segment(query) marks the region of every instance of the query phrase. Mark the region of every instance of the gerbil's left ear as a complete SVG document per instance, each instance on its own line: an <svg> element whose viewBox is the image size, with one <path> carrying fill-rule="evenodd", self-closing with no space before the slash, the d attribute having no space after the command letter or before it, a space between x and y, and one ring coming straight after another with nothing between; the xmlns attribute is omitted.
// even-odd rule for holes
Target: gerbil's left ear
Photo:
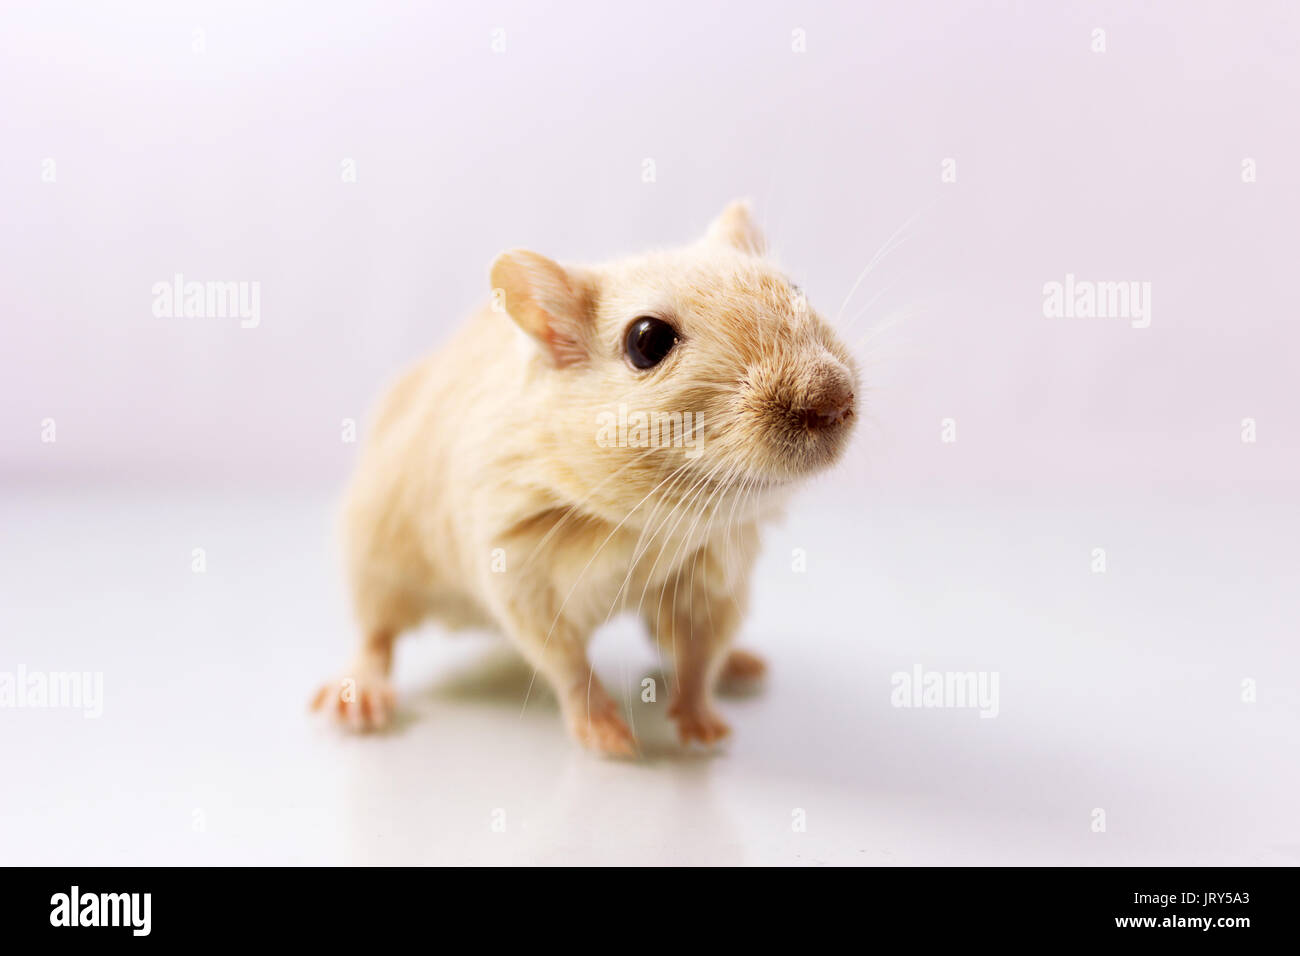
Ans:
<svg viewBox="0 0 1300 956"><path fill-rule="evenodd" d="M745 200L736 200L729 204L710 226L706 234L707 241L723 244L747 253L760 256L764 254L766 247L765 240L753 220L749 202Z"/></svg>
<svg viewBox="0 0 1300 956"><path fill-rule="evenodd" d="M549 259L529 250L515 249L500 254L493 263L491 270L494 307L502 307L521 328L539 343L554 366L564 367L578 363L589 356L590 298L587 285L580 276Z"/></svg>

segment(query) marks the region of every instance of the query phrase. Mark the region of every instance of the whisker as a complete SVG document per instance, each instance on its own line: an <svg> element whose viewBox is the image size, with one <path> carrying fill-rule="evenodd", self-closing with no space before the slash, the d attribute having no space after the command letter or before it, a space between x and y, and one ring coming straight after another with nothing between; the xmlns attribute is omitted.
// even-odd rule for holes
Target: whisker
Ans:
<svg viewBox="0 0 1300 956"><path fill-rule="evenodd" d="M556 626L568 602L594 561L608 543L638 508L666 482L666 478L648 492L615 526L596 549L573 583L557 611L543 643L543 649L547 646ZM538 671L534 666L533 674L526 692L523 706L525 708ZM521 717L523 712L521 707Z"/></svg>
<svg viewBox="0 0 1300 956"><path fill-rule="evenodd" d="M528 567L546 542L568 521L577 516L585 514L580 507L592 499L597 491L607 483L617 477L626 469L647 459L651 453L658 452L658 448L651 447L626 462L588 491L587 495L578 502L566 505L564 514L537 543L521 565L521 569Z"/></svg>
<svg viewBox="0 0 1300 956"><path fill-rule="evenodd" d="M861 272L845 298L836 314L833 324L837 325L854 293L870 271L876 265L901 244L894 245L896 238L902 233L921 215L929 210L938 202L937 198L916 211L887 239L885 243L874 255Z"/></svg>

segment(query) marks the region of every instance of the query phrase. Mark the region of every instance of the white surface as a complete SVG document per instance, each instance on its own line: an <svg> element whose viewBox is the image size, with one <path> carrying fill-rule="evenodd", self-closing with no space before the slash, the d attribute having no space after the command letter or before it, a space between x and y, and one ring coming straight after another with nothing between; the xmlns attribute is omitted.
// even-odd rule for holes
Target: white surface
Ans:
<svg viewBox="0 0 1300 956"><path fill-rule="evenodd" d="M305 702L318 682L342 665L353 641L329 539L329 502L300 496L6 493L0 508L0 669L103 671L105 708L98 721L67 710L1 710L0 862L42 864L183 863L767 863L800 864L1037 863L1295 864L1300 858L1297 755L1300 738L1296 511L1287 498L1060 493L1059 497L872 489L861 504L832 506L813 488L789 520L769 534L744 643L768 655L773 673L760 695L722 703L735 734L717 755L680 754L662 717L665 701L630 706L649 755L639 763L609 762L582 753L566 738L552 703L535 692L521 711L528 674L489 639L421 632L398 645L403 725L388 737L347 738L308 718ZM1000 715L984 720L971 710L907 710L890 707L890 675L918 663L935 670L988 670L1000 673ZM654 650L629 620L598 634L594 655L610 689L626 698L656 666ZM1107 548L1108 573L1089 572L1091 548ZM191 573L191 548L206 548L208 573ZM1258 681L1258 703L1241 702L1242 678ZM807 573L790 572L792 548L807 550ZM1107 832L1091 833L1091 812L1106 810ZM793 809L806 811L807 832L792 831ZM495 809L505 810L505 833L491 830Z"/></svg>

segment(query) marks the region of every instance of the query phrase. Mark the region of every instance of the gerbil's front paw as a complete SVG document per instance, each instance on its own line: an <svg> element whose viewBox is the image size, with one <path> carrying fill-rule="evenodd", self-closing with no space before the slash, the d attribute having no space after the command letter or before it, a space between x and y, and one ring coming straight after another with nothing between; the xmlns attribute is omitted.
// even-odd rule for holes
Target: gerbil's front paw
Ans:
<svg viewBox="0 0 1300 956"><path fill-rule="evenodd" d="M571 707L566 715L571 734L582 744L593 751L610 756L631 757L637 753L637 741L619 714L617 706L611 698L598 701L593 700L589 709L584 701L578 706Z"/></svg>
<svg viewBox="0 0 1300 956"><path fill-rule="evenodd" d="M711 705L705 702L686 702L679 700L671 703L668 714L677 724L679 737L683 744L689 744L693 739L707 746L719 741L730 733L730 728L713 709Z"/></svg>
<svg viewBox="0 0 1300 956"><path fill-rule="evenodd" d="M343 726L359 731L380 730L388 725L395 710L395 694L386 677L381 674L363 672L353 676L347 676L326 684L319 689L312 703L312 710L324 710Z"/></svg>

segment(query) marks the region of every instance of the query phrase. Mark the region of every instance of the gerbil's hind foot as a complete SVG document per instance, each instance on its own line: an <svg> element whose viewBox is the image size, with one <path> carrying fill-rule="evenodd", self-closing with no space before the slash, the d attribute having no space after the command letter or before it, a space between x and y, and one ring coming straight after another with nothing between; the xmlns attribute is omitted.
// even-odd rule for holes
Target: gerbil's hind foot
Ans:
<svg viewBox="0 0 1300 956"><path fill-rule="evenodd" d="M679 700L670 705L668 715L676 721L680 740L684 746L694 740L709 747L730 734L730 728L709 704L702 702L685 703Z"/></svg>
<svg viewBox="0 0 1300 956"><path fill-rule="evenodd" d="M736 647L729 652L719 678L721 682L731 688L745 689L761 680L767 672L767 665L764 659L753 653Z"/></svg>
<svg viewBox="0 0 1300 956"><path fill-rule="evenodd" d="M361 672L354 676L346 676L323 685L318 691L311 705L313 711L324 711L343 727L361 732L380 730L388 726L395 711L396 695L386 677L380 674Z"/></svg>
<svg viewBox="0 0 1300 956"><path fill-rule="evenodd" d="M638 747L636 739L619 714L617 704L601 690L599 694L592 694L589 706L584 693L576 694L573 702L566 710L566 719L572 736L587 748L604 755L620 757L634 757L637 753Z"/></svg>

